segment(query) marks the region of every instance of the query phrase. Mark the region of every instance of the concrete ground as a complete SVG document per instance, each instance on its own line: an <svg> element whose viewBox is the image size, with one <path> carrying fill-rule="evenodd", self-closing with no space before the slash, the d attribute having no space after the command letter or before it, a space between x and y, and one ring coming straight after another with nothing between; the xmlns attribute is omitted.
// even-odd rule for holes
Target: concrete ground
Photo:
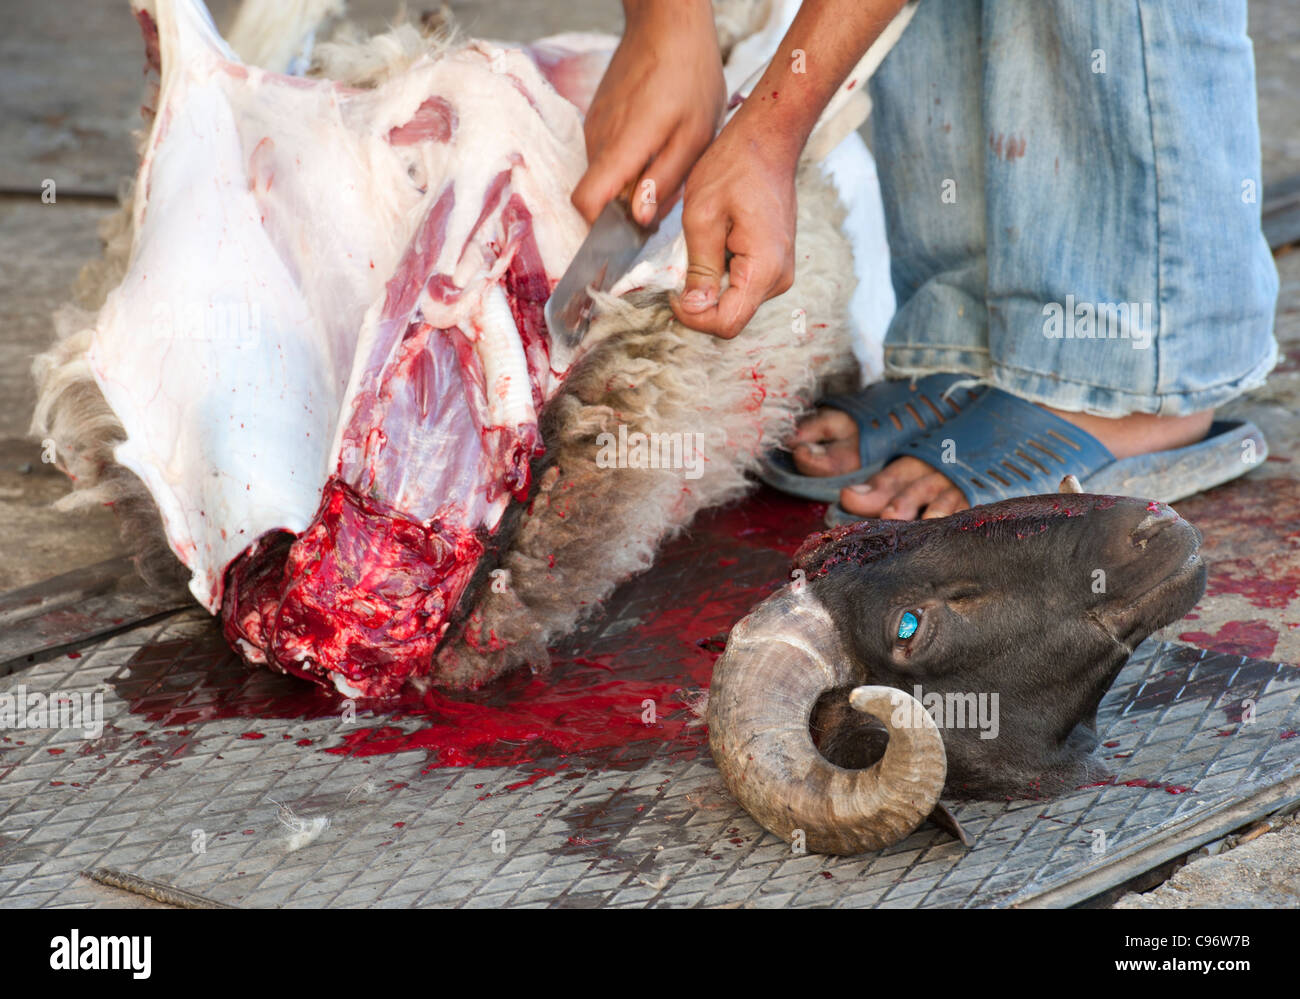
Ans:
<svg viewBox="0 0 1300 999"><path fill-rule="evenodd" d="M1236 837L1223 851L1199 857L1180 869L1167 881L1145 894L1131 893L1120 899L1113 907L1124 909L1179 909L1212 907L1233 908L1300 908L1300 880L1295 876L1300 869L1300 818L1293 816L1271 823L1260 823Z"/></svg>
<svg viewBox="0 0 1300 999"><path fill-rule="evenodd" d="M0 20L7 25L0 50L0 592L100 561L123 551L108 510L63 517L47 509L68 487L60 472L41 461L40 444L25 437L34 399L29 363L51 340L50 312L67 299L80 266L99 252L95 225L111 212L118 185L135 170L129 133L139 120L141 44L124 0L0 0ZM1282 282L1276 329L1283 358L1267 385L1234 408L1256 420L1271 444L1271 459L1244 480L1178 505L1182 513L1203 528L1211 567L1209 591L1191 620L1178 623L1161 636L1213 649L1296 662L1300 657L1300 443L1300 249L1276 255ZM1160 890L1121 902L1124 906L1295 905L1300 871L1295 825L1256 836L1247 845L1190 863ZM1251 0L1251 31L1255 40L1264 152L1264 188L1300 173L1300 25L1291 0ZM537 0L504 0L493 4L464 1L448 5L467 33L504 39L525 38L575 28L618 31L622 16L616 0L558 4ZM352 0L351 10L371 26L382 22L397 0ZM235 5L229 0L212 0L213 13L221 24ZM46 205L39 196L47 179L56 182L56 201ZM1268 890L1242 891L1254 882Z"/></svg>

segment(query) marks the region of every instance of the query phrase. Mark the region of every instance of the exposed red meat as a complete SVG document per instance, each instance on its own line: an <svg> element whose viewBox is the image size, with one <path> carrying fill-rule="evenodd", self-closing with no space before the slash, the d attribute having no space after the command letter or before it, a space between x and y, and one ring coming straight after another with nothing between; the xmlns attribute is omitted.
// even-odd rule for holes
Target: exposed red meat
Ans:
<svg viewBox="0 0 1300 999"><path fill-rule="evenodd" d="M333 478L327 486L313 526L290 544L284 534L240 557L229 569L221 614L226 638L246 655L308 679L338 676L348 686L374 697L395 694L408 678L426 666L484 549L474 535L434 520L424 525L358 495L351 487Z"/></svg>
<svg viewBox="0 0 1300 999"><path fill-rule="evenodd" d="M444 98L434 96L425 100L408 123L391 129L388 135L388 141L394 145L410 145L426 140L441 142L449 142L457 123L456 111Z"/></svg>

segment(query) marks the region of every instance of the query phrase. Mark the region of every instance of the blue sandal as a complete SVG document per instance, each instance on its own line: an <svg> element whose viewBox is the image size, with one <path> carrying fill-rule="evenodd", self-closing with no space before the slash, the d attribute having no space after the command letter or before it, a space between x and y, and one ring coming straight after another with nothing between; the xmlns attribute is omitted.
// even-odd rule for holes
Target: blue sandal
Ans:
<svg viewBox="0 0 1300 999"><path fill-rule="evenodd" d="M1185 447L1117 460L1096 438L1050 412L999 389L989 389L958 418L941 427L919 435L895 451L891 458L911 455L940 471L962 492L971 506L1022 496L1056 493L1064 475L1075 474L1086 493L1135 496L1170 503L1240 476L1267 457L1267 444L1257 427L1249 421L1215 421L1204 440ZM862 519L835 503L827 513L826 523L832 527Z"/></svg>
<svg viewBox="0 0 1300 999"><path fill-rule="evenodd" d="M758 477L772 487L792 495L834 504L843 488L864 481L875 473L905 445L919 434L936 429L953 420L985 390L980 385L949 392L953 385L971 377L963 374L939 373L913 381L907 378L874 383L857 393L829 396L819 402L818 406L840 409L853 418L859 430L860 467L842 475L822 477L805 475L797 471L790 452L783 450L771 452L762 459Z"/></svg>

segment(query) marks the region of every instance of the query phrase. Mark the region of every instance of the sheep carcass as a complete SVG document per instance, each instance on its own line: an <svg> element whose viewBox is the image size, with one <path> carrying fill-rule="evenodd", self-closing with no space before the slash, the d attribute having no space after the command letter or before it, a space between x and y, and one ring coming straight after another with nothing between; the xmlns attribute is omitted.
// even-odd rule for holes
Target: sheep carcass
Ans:
<svg viewBox="0 0 1300 999"><path fill-rule="evenodd" d="M411 29L319 52L327 79L300 79L242 63L216 32L199 0L135 0L160 89L131 205L99 279L109 290L97 315L63 314L64 341L39 362L38 434L52 436L87 495L158 511L168 545L189 572L189 587L245 658L363 695L383 695L422 674L448 684L477 684L519 663L545 661L545 640L567 630L700 509L743 492L746 472L827 377L850 377L846 320L853 283L838 203L815 163L801 172L800 280L783 300L766 305L742 340L723 344L675 325L661 290L679 284L684 262L679 223L668 222L645 258L591 329L579 356L547 338L541 306L586 232L567 196L585 167L580 113L614 40L571 39L520 50L480 42L431 44ZM597 436L617 429L708 436L707 467L692 481L679 469L597 469ZM785 3L733 50L727 73L733 83L765 64L796 5ZM870 161L855 135L831 156L832 168L870 190ZM827 115L822 147L870 69L880 50L858 67ZM877 236L873 274L883 280L883 239ZM511 585L482 585L500 567ZM143 500L124 468L139 478L152 501Z"/></svg>

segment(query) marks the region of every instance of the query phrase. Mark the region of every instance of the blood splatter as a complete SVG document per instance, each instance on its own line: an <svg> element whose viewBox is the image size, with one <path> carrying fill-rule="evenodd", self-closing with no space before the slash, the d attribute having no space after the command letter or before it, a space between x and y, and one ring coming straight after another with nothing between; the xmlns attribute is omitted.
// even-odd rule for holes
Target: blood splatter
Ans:
<svg viewBox="0 0 1300 999"><path fill-rule="evenodd" d="M1224 623L1213 636L1206 632L1184 632L1179 635L1180 640L1212 651L1258 659L1267 659L1273 655L1278 639L1278 631L1262 619L1246 621L1235 621Z"/></svg>
<svg viewBox="0 0 1300 999"><path fill-rule="evenodd" d="M1171 794L1196 793L1194 789L1187 786L1171 784L1139 778L1122 780L1116 776L1103 781L1082 785L1079 789L1098 787L1119 786L1161 790Z"/></svg>

